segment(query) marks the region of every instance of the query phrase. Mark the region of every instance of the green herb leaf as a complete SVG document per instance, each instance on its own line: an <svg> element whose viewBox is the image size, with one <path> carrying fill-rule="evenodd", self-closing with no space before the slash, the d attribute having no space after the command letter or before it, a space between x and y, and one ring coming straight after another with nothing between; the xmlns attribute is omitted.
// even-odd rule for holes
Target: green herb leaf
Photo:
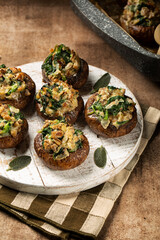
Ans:
<svg viewBox="0 0 160 240"><path fill-rule="evenodd" d="M121 96L112 96L114 97L110 97L107 102L107 105L112 102L116 100L118 100L123 99L121 100L125 101L125 97Z"/></svg>
<svg viewBox="0 0 160 240"><path fill-rule="evenodd" d="M104 168L106 164L107 161L106 150L102 145L101 147L96 149L94 153L94 161L97 167Z"/></svg>
<svg viewBox="0 0 160 240"><path fill-rule="evenodd" d="M7 73L12 73L12 70L8 68L7 71Z"/></svg>
<svg viewBox="0 0 160 240"><path fill-rule="evenodd" d="M105 110L104 120L108 121L108 110Z"/></svg>
<svg viewBox="0 0 160 240"><path fill-rule="evenodd" d="M96 80L98 81L94 84L93 89L91 92L92 93L94 93L98 91L99 89L100 88L108 86L108 85L110 81L111 76L110 75L109 73L105 73L99 80Z"/></svg>
<svg viewBox="0 0 160 240"><path fill-rule="evenodd" d="M24 114L21 112L17 113L15 113L14 116L17 120L20 119L24 119Z"/></svg>
<svg viewBox="0 0 160 240"><path fill-rule="evenodd" d="M1 64L0 67L1 68L6 68L5 64Z"/></svg>
<svg viewBox="0 0 160 240"><path fill-rule="evenodd" d="M53 154L53 159L56 159L57 156L64 153L64 148L61 147L59 151L59 152L56 153L55 151Z"/></svg>
<svg viewBox="0 0 160 240"><path fill-rule="evenodd" d="M55 64L59 62L57 61L60 60L62 58L65 62L65 64L69 64L67 63L71 62L70 57L70 52L67 48L66 50L65 47L62 43L58 48L56 54L54 56L54 62Z"/></svg>
<svg viewBox="0 0 160 240"><path fill-rule="evenodd" d="M12 87L6 94L8 96L12 93L16 91L21 84L21 83L22 82L19 81L15 82L15 83Z"/></svg>
<svg viewBox="0 0 160 240"><path fill-rule="evenodd" d="M41 67L43 69L45 69L46 74L49 75L55 72L56 70L56 69L52 64L52 57L53 53L50 53L49 55L45 60Z"/></svg>
<svg viewBox="0 0 160 240"><path fill-rule="evenodd" d="M31 157L29 156L21 156L14 158L9 164L9 169L8 167L7 171L11 170L15 171L20 170L24 168L29 165L31 161Z"/></svg>
<svg viewBox="0 0 160 240"><path fill-rule="evenodd" d="M128 120L119 122L117 120L117 124L122 125L123 125L129 121L130 120Z"/></svg>
<svg viewBox="0 0 160 240"><path fill-rule="evenodd" d="M11 123L9 122L7 122L3 128L1 135L2 134L9 133L11 128Z"/></svg>
<svg viewBox="0 0 160 240"><path fill-rule="evenodd" d="M79 133L81 136L82 132L82 131L78 129L75 129L75 134L78 136Z"/></svg>

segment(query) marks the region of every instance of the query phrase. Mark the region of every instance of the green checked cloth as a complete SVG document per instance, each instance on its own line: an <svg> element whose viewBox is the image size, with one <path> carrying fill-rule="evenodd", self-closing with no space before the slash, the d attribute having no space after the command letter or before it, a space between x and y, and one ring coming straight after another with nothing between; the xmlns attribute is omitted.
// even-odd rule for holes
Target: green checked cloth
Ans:
<svg viewBox="0 0 160 240"><path fill-rule="evenodd" d="M97 237L103 226L116 200L121 193L123 188L146 146L155 129L160 117L160 110L150 107L145 111L144 120L144 130L142 140L138 150L136 154L129 164L118 174L107 182L89 190L78 193L76 193L65 195L54 196L38 195L21 192L0 185L0 207L6 210L16 216L24 222L50 235L59 237L62 239L67 239L71 236L78 236L82 239L87 236L93 239Z"/></svg>

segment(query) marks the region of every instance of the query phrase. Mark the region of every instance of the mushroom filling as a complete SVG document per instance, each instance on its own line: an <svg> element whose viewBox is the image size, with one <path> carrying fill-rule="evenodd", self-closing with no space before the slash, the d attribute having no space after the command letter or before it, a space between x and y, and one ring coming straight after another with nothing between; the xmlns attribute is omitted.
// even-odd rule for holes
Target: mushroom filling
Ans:
<svg viewBox="0 0 160 240"><path fill-rule="evenodd" d="M23 124L23 115L20 111L20 110L12 106L4 104L1 104L0 107L0 138L9 136L16 137L17 135L21 130L21 128Z"/></svg>
<svg viewBox="0 0 160 240"><path fill-rule="evenodd" d="M60 121L56 119L57 120L46 120L44 125L41 131L40 132L42 135L42 145L44 150L50 154L53 154L53 159L58 160L60 160L65 158L69 156L69 154L76 151L83 146L83 139L84 139L82 131L74 129L74 127L69 125L63 121Z"/></svg>
<svg viewBox="0 0 160 240"><path fill-rule="evenodd" d="M21 72L21 69L19 68L6 68L6 66L4 64L0 66L0 100L6 100L4 99L13 100L17 100L25 96L29 96L30 94L29 90L27 88L25 80L26 80L26 76L25 73Z"/></svg>
<svg viewBox="0 0 160 240"><path fill-rule="evenodd" d="M140 25L145 27L154 26L158 25L160 21L160 3L157 2L152 0L129 0L127 5L125 7L123 13L123 18L126 20L126 24L129 25Z"/></svg>
<svg viewBox="0 0 160 240"><path fill-rule="evenodd" d="M108 129L107 128L110 124L114 126L118 129L118 128L132 119L132 112L133 114L135 104L132 99L129 98L124 95L125 93L125 89L121 88L116 88L112 86L107 86L109 87L100 88L96 95L93 103L88 110L88 115L92 115L93 117L97 117L101 124L104 129Z"/></svg>
<svg viewBox="0 0 160 240"><path fill-rule="evenodd" d="M77 98L79 97L79 93L78 91L73 89L72 86L71 86L64 82L55 79L52 83L51 85L45 84L41 89L36 95L36 101L41 105L40 110L42 112L46 115L51 117L54 116L58 117L58 116L62 117L64 114L73 110L78 106L78 102Z"/></svg>
<svg viewBox="0 0 160 240"><path fill-rule="evenodd" d="M42 69L44 69L46 74L51 81L56 78L66 81L68 77L69 78L75 75L79 71L80 67L80 59L76 53L72 50L71 50L67 47L65 45L61 44L62 45L56 45L55 48L50 50L51 51L50 55L46 58L42 66Z"/></svg>

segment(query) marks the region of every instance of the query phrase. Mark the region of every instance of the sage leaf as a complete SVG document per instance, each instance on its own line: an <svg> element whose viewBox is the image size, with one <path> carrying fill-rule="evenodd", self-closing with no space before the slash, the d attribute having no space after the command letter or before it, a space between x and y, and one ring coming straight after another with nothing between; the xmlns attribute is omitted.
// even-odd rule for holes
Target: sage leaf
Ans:
<svg viewBox="0 0 160 240"><path fill-rule="evenodd" d="M92 89L91 94L97 92L99 89L100 88L108 86L108 85L110 82L111 77L109 73L105 73L100 79L99 78L95 84L94 83L93 90Z"/></svg>
<svg viewBox="0 0 160 240"><path fill-rule="evenodd" d="M31 157L29 156L21 156L14 158L9 164L9 169L8 167L7 171L13 170L14 171L20 170L26 167L30 164L31 160Z"/></svg>
<svg viewBox="0 0 160 240"><path fill-rule="evenodd" d="M94 153L94 161L97 167L104 168L106 164L107 160L106 150L102 145L101 147L96 149Z"/></svg>

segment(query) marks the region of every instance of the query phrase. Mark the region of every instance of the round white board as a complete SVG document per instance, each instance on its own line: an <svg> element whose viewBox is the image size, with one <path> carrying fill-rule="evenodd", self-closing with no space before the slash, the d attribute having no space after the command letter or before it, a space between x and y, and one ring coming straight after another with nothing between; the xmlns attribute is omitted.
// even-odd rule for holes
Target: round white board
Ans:
<svg viewBox="0 0 160 240"><path fill-rule="evenodd" d="M121 87L126 89L126 95L130 96L135 101L138 115L138 122L136 126L132 131L132 132L122 137L110 139L106 139L102 137L99 137L91 131L85 122L83 116L81 116L76 124L76 127L82 130L88 139L90 146L90 151L88 156L84 163L74 169L63 171L55 171L47 168L36 154L34 150L34 138L43 125L43 121L36 114L33 104L27 107L27 108L24 112L29 124L29 130L28 137L15 149L0 150L0 183L15 189L22 191L39 194L65 194L85 190L96 186L106 181L112 177L125 167L128 164L135 154L140 143L143 129L143 119L140 107L135 97L121 81L112 75L111 76L110 85ZM30 75L36 84L36 90L39 90L43 84L42 82L41 67L42 62L34 62L36 63L31 63L20 66L23 71ZM89 66L89 76L88 81L81 92L84 101L85 103L88 98L93 85L105 72L104 70L91 66ZM20 155L30 155L32 159L31 163L24 169L17 171L6 171L8 168L8 163L15 157ZM93 159L95 149L103 145L107 151L107 164L103 169L96 166Z"/></svg>

